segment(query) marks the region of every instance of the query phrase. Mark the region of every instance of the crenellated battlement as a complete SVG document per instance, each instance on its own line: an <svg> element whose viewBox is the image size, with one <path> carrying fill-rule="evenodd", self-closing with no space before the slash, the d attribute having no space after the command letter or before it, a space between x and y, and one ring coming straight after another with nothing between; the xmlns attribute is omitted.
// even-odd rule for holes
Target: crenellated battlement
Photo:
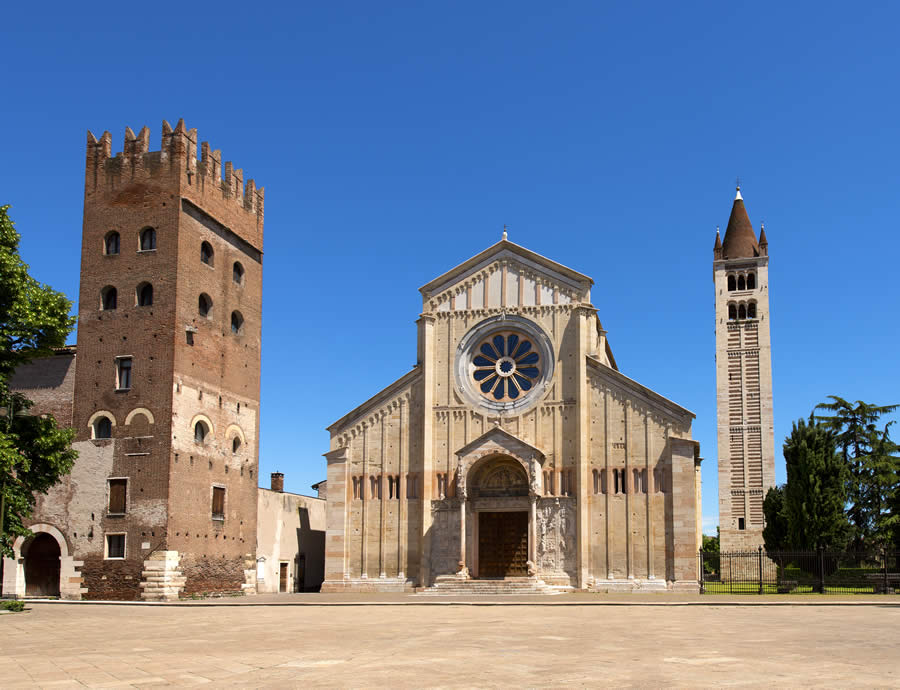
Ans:
<svg viewBox="0 0 900 690"><path fill-rule="evenodd" d="M264 187L257 188L253 178L244 183L243 170L235 169L231 161L225 163L223 174L220 150L210 150L208 142L201 143L201 157L197 157L197 129L186 129L184 120L180 119L174 129L167 121L163 120L160 150L150 152L150 131L145 125L136 135L130 127L126 127L122 151L112 156L112 135L106 130L98 140L89 130L87 136L85 190L87 195L99 192L117 190L128 185L151 181L178 185L180 193L193 198L221 194L221 200L234 200L244 211L257 215L261 225L264 206Z"/></svg>

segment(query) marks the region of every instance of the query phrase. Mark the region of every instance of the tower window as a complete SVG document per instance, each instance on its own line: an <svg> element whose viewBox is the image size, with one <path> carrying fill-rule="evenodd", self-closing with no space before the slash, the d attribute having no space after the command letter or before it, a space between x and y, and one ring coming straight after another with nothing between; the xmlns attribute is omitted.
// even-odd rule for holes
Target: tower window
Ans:
<svg viewBox="0 0 900 690"><path fill-rule="evenodd" d="M125 559L125 544L126 534L106 534L106 550L105 559Z"/></svg>
<svg viewBox="0 0 900 690"><path fill-rule="evenodd" d="M225 516L225 512L224 508L225 504L225 487L218 486L214 486L212 496L212 519L217 520L224 520Z"/></svg>
<svg viewBox="0 0 900 690"><path fill-rule="evenodd" d="M728 291L734 291L736 288L736 283L735 276L730 274L727 278L728 288L727 286Z"/></svg>
<svg viewBox="0 0 900 690"><path fill-rule="evenodd" d="M205 421L200 420L196 422L194 429L194 438L195 442L203 444L206 438L209 433L209 428Z"/></svg>
<svg viewBox="0 0 900 690"><path fill-rule="evenodd" d="M149 283L140 283L136 290L136 300L137 306L143 307L148 306L152 306L153 302L153 286Z"/></svg>
<svg viewBox="0 0 900 690"><path fill-rule="evenodd" d="M748 290L755 289L756 285L755 274L750 272L747 276L747 281L746 286Z"/></svg>
<svg viewBox="0 0 900 690"><path fill-rule="evenodd" d="M231 317L231 329L232 333L239 336L242 332L244 320L240 312L236 311L233 311Z"/></svg>
<svg viewBox="0 0 900 690"><path fill-rule="evenodd" d="M749 302L747 309L747 317L754 320L757 316L756 309L756 302Z"/></svg>
<svg viewBox="0 0 900 690"><path fill-rule="evenodd" d="M119 357L116 361L116 373L117 371L116 386L117 390L127 390L131 388L132 372L132 357Z"/></svg>
<svg viewBox="0 0 900 690"><path fill-rule="evenodd" d="M744 276L742 275L738 277L737 285L737 289L740 291L746 289L746 285Z"/></svg>
<svg viewBox="0 0 900 690"><path fill-rule="evenodd" d="M738 308L738 320L742 320L747 318L746 310L746 306L744 304L740 304Z"/></svg>
<svg viewBox="0 0 900 690"><path fill-rule="evenodd" d="M214 251L212 247L208 242L204 241L201 245L201 250L200 254L201 262L205 264L210 266L214 266Z"/></svg>
<svg viewBox="0 0 900 690"><path fill-rule="evenodd" d="M232 453L237 454L241 446L241 442L240 438L236 436L233 440L232 443Z"/></svg>
<svg viewBox="0 0 900 690"><path fill-rule="evenodd" d="M123 478L117 479L108 479L108 513L112 515L122 515L126 513L127 479Z"/></svg>
<svg viewBox="0 0 900 690"><path fill-rule="evenodd" d="M156 250L156 234L155 229L149 227L142 230L140 234L140 251L149 251Z"/></svg>
<svg viewBox="0 0 900 690"><path fill-rule="evenodd" d="M107 255L118 255L120 252L120 237L119 233L115 231L111 231L106 236L104 242L104 253Z"/></svg>
<svg viewBox="0 0 900 690"><path fill-rule="evenodd" d="M737 310L736 305L732 304L728 304L728 320L735 320L737 317Z"/></svg>
<svg viewBox="0 0 900 690"><path fill-rule="evenodd" d="M211 318L212 304L212 300L206 293L202 293L199 297L198 302L198 311L199 315L205 318Z"/></svg>
<svg viewBox="0 0 900 690"><path fill-rule="evenodd" d="M111 438L112 423L108 417L102 416L93 421L93 439L107 439Z"/></svg>
<svg viewBox="0 0 900 690"><path fill-rule="evenodd" d="M243 284L244 276L244 268L240 262L234 262L233 267L233 282L239 285Z"/></svg>
<svg viewBox="0 0 900 690"><path fill-rule="evenodd" d="M117 289L112 286L106 286L101 291L101 310L115 310L117 307Z"/></svg>

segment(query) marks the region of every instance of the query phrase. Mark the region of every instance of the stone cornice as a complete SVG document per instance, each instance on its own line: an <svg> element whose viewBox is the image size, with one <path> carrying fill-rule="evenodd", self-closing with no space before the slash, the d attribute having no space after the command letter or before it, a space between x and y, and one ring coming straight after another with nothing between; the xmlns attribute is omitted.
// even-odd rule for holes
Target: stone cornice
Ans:
<svg viewBox="0 0 900 690"><path fill-rule="evenodd" d="M449 288L451 283L479 270L486 267L490 262L504 258L518 260L524 267L534 269L567 284L571 289L580 290L588 289L593 283L591 278L507 240L501 240L480 253L441 275L420 288L420 292L426 298Z"/></svg>

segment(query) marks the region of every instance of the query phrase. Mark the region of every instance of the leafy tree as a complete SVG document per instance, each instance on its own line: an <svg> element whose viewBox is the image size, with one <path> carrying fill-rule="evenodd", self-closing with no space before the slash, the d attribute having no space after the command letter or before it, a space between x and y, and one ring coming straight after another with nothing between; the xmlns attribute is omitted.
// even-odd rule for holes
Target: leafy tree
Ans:
<svg viewBox="0 0 900 690"><path fill-rule="evenodd" d="M707 553L720 553L720 539L719 528L717 525L717 533L715 537L704 535L702 537L702 550Z"/></svg>
<svg viewBox="0 0 900 690"><path fill-rule="evenodd" d="M844 513L847 491L847 468L835 446L835 436L825 425L816 424L812 415L808 424L802 419L794 423L791 434L784 442L783 449L787 472L787 483L784 489L784 509L788 531L787 541L793 549L803 550L823 548L844 548L849 537L847 520Z"/></svg>
<svg viewBox="0 0 900 690"><path fill-rule="evenodd" d="M763 511L765 519L765 526L763 530L763 538L766 551L771 553L790 549L788 520L785 510L785 485L770 488L764 499L763 506Z"/></svg>
<svg viewBox="0 0 900 690"><path fill-rule="evenodd" d="M60 429L52 416L39 417L26 415L32 403L21 395L10 391L10 378L16 368L38 357L51 354L53 348L63 346L67 337L74 327L75 319L69 315L72 304L64 295L37 281L28 274L28 267L20 258L18 249L20 237L8 215L8 206L0 206L0 407L0 535L0 551L10 556L12 542L16 536L30 534L23 524L35 506L35 493L44 493L64 475L70 471L77 454L70 445L75 433L73 429Z"/></svg>
<svg viewBox="0 0 900 690"><path fill-rule="evenodd" d="M703 569L706 574L713 574L719 572L720 566L720 533L718 525L716 537L706 535L702 535Z"/></svg>
<svg viewBox="0 0 900 690"><path fill-rule="evenodd" d="M877 406L859 400L854 404L838 396L831 395L831 402L818 404L815 409L834 413L830 415L818 415L814 418L835 434L835 440L850 471L848 477L848 505L847 514L853 526L853 545L858 551L869 545L887 541L891 522L887 513L896 489L897 460L887 433L887 427L880 433L877 426L882 416L896 411L900 405Z"/></svg>
<svg viewBox="0 0 900 690"><path fill-rule="evenodd" d="M881 432L873 430L872 450L868 460L872 481L870 493L870 499L874 523L873 528L873 541L882 547L887 547L892 541L900 547L900 542L897 538L900 534L900 454L900 446L890 439L888 431L893 422L889 422Z"/></svg>

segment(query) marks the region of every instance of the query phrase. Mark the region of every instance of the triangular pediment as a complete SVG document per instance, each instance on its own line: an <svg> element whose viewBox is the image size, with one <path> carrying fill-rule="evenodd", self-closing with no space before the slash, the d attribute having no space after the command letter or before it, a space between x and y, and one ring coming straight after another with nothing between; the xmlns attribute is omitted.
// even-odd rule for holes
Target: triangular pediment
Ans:
<svg viewBox="0 0 900 690"><path fill-rule="evenodd" d="M512 307L547 306L590 301L591 278L507 240L502 240L420 288L426 311L452 311Z"/></svg>
<svg viewBox="0 0 900 690"><path fill-rule="evenodd" d="M477 458L495 454L511 455L526 462L535 459L542 464L544 460L544 454L541 450L506 431L498 427L494 427L477 438L456 451L456 455L460 458L473 460Z"/></svg>

